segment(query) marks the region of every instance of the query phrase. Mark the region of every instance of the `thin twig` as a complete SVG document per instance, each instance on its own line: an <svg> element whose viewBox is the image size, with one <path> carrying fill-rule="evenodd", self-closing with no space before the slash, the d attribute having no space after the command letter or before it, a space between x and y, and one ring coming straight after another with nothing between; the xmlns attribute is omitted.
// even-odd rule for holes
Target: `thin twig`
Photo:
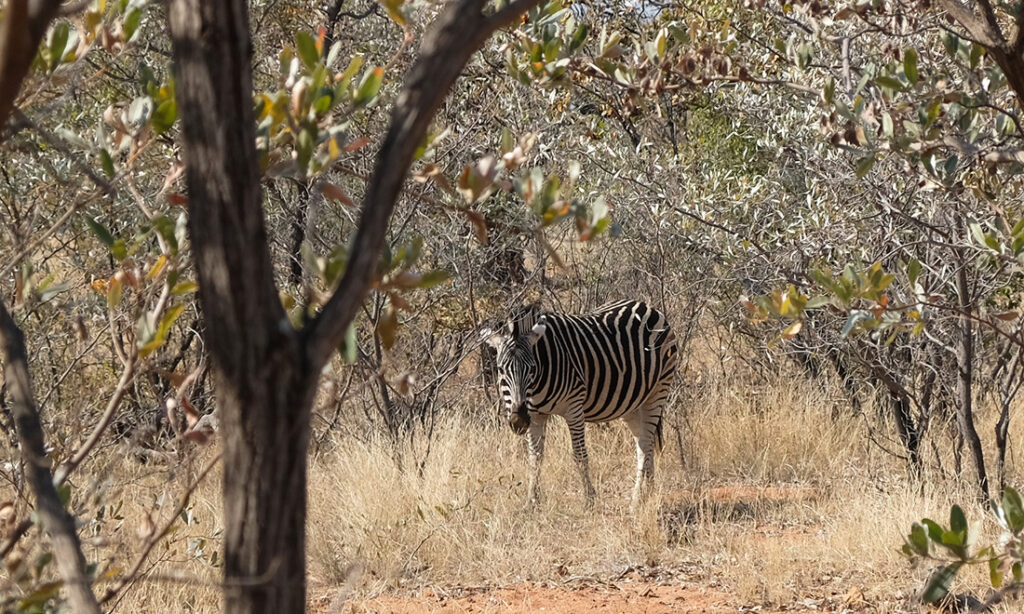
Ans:
<svg viewBox="0 0 1024 614"><path fill-rule="evenodd" d="M139 572L155 545L168 534L188 504L191 496L205 478L221 459L223 453L218 453L200 473L183 494L180 502L167 522L149 540L130 571L112 588L108 590L100 601L101 604L106 604L122 590L137 580Z"/></svg>

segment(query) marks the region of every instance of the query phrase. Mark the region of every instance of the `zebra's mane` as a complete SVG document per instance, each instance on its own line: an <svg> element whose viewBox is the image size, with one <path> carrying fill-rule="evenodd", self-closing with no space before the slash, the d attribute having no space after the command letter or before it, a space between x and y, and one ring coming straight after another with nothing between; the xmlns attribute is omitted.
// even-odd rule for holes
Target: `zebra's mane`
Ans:
<svg viewBox="0 0 1024 614"><path fill-rule="evenodd" d="M517 338L530 332L544 314L539 303L532 303L513 312L507 324L506 331Z"/></svg>

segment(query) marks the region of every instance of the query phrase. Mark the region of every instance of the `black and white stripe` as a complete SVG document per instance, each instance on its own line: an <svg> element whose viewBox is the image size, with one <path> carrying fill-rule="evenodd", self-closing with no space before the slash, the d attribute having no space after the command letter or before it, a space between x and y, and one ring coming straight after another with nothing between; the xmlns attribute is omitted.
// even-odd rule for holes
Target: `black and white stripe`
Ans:
<svg viewBox="0 0 1024 614"><path fill-rule="evenodd" d="M578 316L544 313L530 307L515 315L498 334L487 331L487 339L498 351L499 390L511 425L517 432L527 432L533 463L530 485L531 500L539 499L539 470L544 448L546 421L552 415L564 416L569 427L573 449L588 501L592 502L594 490L590 480L585 441L585 423L624 419L636 439L638 467L633 502L638 503L644 485L653 475L654 452L661 442L662 414L678 363L677 343L664 315L642 302L624 301L608 305L590 314Z"/></svg>

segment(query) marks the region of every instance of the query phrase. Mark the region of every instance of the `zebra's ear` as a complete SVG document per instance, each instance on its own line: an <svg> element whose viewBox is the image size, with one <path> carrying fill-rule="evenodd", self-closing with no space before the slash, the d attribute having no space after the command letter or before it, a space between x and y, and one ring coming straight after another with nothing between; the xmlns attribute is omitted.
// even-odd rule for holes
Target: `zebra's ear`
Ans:
<svg viewBox="0 0 1024 614"><path fill-rule="evenodd" d="M529 344L532 346L536 344L546 331L546 325L542 318L532 329L528 335Z"/></svg>
<svg viewBox="0 0 1024 614"><path fill-rule="evenodd" d="M498 349L502 341L502 336L490 328L486 328L481 331L481 337L482 341L496 350Z"/></svg>

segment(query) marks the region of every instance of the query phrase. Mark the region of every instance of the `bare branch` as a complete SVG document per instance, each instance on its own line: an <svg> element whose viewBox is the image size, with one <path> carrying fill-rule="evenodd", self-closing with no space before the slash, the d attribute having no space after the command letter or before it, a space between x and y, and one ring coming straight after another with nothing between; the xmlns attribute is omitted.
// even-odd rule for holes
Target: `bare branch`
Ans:
<svg viewBox="0 0 1024 614"><path fill-rule="evenodd" d="M66 587L73 612L80 614L100 614L100 608L90 587L90 581L85 572L85 561L73 520L61 501L50 473L50 461L46 453L43 433L32 390L23 332L14 321L4 304L0 300L0 349L4 362L4 378L10 388L14 415L23 455L28 471L29 481L36 498L36 512L42 526L50 535L57 565Z"/></svg>
<svg viewBox="0 0 1024 614"><path fill-rule="evenodd" d="M108 402L103 414L87 440L75 453L70 460L60 467L54 478L54 483L59 486L63 484L74 470L81 464L97 444L104 433L113 420L114 416L133 380L136 370L136 355L134 351L130 356L115 389Z"/></svg>
<svg viewBox="0 0 1024 614"><path fill-rule="evenodd" d="M976 14L969 8L956 0L938 0L938 5L957 21L960 25L964 27L972 38L979 43L987 47L1000 47L1006 44L997 26L994 30L989 21Z"/></svg>
<svg viewBox="0 0 1024 614"><path fill-rule="evenodd" d="M129 572L113 587L106 592L101 601L104 605L125 588L137 580L142 567L154 547L166 536L177 521L187 506L191 496L221 459L219 452L207 465L187 488L177 506L165 524L150 536L142 552Z"/></svg>

